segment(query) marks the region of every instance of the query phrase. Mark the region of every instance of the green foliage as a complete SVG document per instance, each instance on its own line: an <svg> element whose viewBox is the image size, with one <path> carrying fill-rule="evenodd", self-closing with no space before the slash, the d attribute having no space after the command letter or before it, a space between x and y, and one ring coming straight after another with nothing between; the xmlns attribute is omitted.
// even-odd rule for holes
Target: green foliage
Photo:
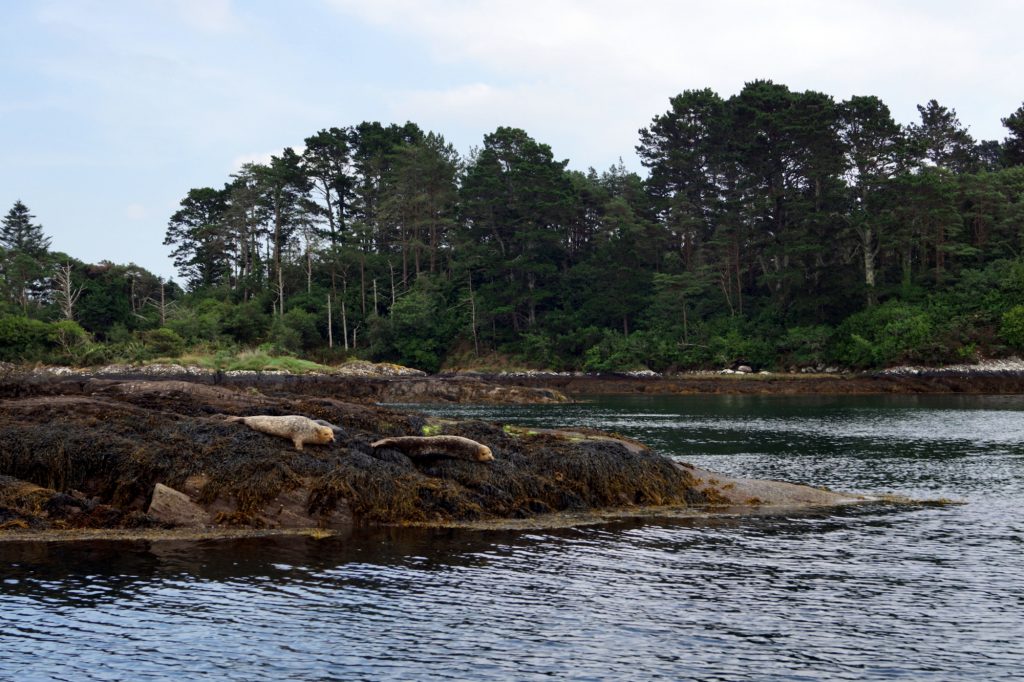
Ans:
<svg viewBox="0 0 1024 682"><path fill-rule="evenodd" d="M50 346L60 354L63 361L76 365L91 344L90 335L76 322L69 320L61 320L49 324L47 339Z"/></svg>
<svg viewBox="0 0 1024 682"><path fill-rule="evenodd" d="M723 333L713 334L710 338L708 344L709 356L714 367L729 367L739 364L745 364L758 369L775 366L775 355L773 346L768 340L747 335L735 324L729 324Z"/></svg>
<svg viewBox="0 0 1024 682"><path fill-rule="evenodd" d="M265 344L266 350L274 354L286 355L297 352L301 349L303 339L300 331L292 327L280 318L274 318L270 330L269 337L269 342Z"/></svg>
<svg viewBox="0 0 1024 682"><path fill-rule="evenodd" d="M235 353L224 351L211 355L188 354L182 357L181 361L191 365L226 371L283 371L295 374L312 373L327 373L331 371L330 367L284 354L280 354L261 349Z"/></svg>
<svg viewBox="0 0 1024 682"><path fill-rule="evenodd" d="M233 305L224 310L220 323L221 331L239 344L254 344L266 338L271 326L271 318L260 301L254 300Z"/></svg>
<svg viewBox="0 0 1024 682"><path fill-rule="evenodd" d="M1017 350L1024 350L1024 305L1017 305L1006 312L1002 317L1002 321L999 332L1002 339Z"/></svg>
<svg viewBox="0 0 1024 682"><path fill-rule="evenodd" d="M295 333L291 341L293 351L309 350L323 345L324 341L318 329L318 317L314 314L300 308L292 308L284 314L282 324Z"/></svg>
<svg viewBox="0 0 1024 682"><path fill-rule="evenodd" d="M839 102L827 95L758 79L727 99L709 89L682 92L641 131L636 153L650 174L645 180L619 163L603 173L574 171L546 145L519 128L499 127L465 160L439 134L408 124L369 123L325 129L307 138L301 155L288 147L265 164L246 164L221 187L191 188L169 220L165 239L189 292L134 265L86 264L48 251L48 240L19 201L0 229L0 316L6 323L0 356L28 360L135 361L192 349L229 358L242 346L323 358L352 354L435 370L452 355L479 361L498 356L540 368L604 370L816 366L878 367L899 362L941 362L1002 353L1019 346L1013 312L1024 298L1024 166L1020 165L1021 109L1003 120L1011 134L1004 142L975 145L952 111L933 100L919 108L920 123L901 127L878 97L858 96ZM56 266L71 265L70 288L54 289ZM46 324L70 316L83 331ZM72 310L58 304L72 292L81 292Z"/></svg>
<svg viewBox="0 0 1024 682"><path fill-rule="evenodd" d="M777 347L782 366L817 367L827 362L826 351L834 332L832 328L826 325L813 325L789 328L779 341Z"/></svg>
<svg viewBox="0 0 1024 682"><path fill-rule="evenodd" d="M50 323L21 316L2 315L0 319L0 360L19 362L44 362L62 364L79 364L89 353L93 347L88 333L74 321L62 320Z"/></svg>
<svg viewBox="0 0 1024 682"><path fill-rule="evenodd" d="M42 258L48 251L50 244L50 238L45 236L41 226L32 222L35 217L24 204L18 199L0 223L0 244L5 250L21 253L36 259Z"/></svg>
<svg viewBox="0 0 1024 682"><path fill-rule="evenodd" d="M942 349L936 346L934 336L936 329L934 321L928 312L918 307L898 301L891 301L853 315L837 328L829 355L836 362L843 366L862 368L882 367L901 362L929 362L941 359Z"/></svg>
<svg viewBox="0 0 1024 682"><path fill-rule="evenodd" d="M377 319L371 333L375 348L385 357L393 358L398 363L434 372L440 368L444 352L450 340L450 322L437 286L430 278L421 278L416 285L392 306L389 317Z"/></svg>
<svg viewBox="0 0 1024 682"><path fill-rule="evenodd" d="M590 372L616 372L648 369L645 363L647 355L644 340L636 335L626 336L616 331L606 330L601 341L586 351L584 358L583 369Z"/></svg>
<svg viewBox="0 0 1024 682"><path fill-rule="evenodd" d="M175 357L181 354L185 348L185 341L177 332L169 328L164 327L148 331L142 333L142 340L149 352L155 357Z"/></svg>
<svg viewBox="0 0 1024 682"><path fill-rule="evenodd" d="M42 359L51 346L50 340L51 326L41 321L19 316L1 316L0 321L0 360L9 361L34 361Z"/></svg>
<svg viewBox="0 0 1024 682"><path fill-rule="evenodd" d="M206 299L199 302L194 306L184 306L178 307L167 321L167 328L171 329L189 344L217 341L221 331L221 318L225 305L215 300Z"/></svg>
<svg viewBox="0 0 1024 682"><path fill-rule="evenodd" d="M555 350L555 341L550 335L538 333L524 333L519 344L521 358L526 363L543 368L551 368L556 366L558 362Z"/></svg>

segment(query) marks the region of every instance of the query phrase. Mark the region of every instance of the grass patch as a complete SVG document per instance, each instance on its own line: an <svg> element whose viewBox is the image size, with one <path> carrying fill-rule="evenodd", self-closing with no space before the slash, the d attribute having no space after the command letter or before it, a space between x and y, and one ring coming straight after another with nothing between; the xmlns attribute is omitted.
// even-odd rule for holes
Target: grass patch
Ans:
<svg viewBox="0 0 1024 682"><path fill-rule="evenodd" d="M334 370L329 366L291 356L275 356L259 351L244 351L237 354L218 353L214 354L186 354L174 359L162 359L155 362L172 362L178 364L225 371L282 371L294 374L321 373L330 373Z"/></svg>

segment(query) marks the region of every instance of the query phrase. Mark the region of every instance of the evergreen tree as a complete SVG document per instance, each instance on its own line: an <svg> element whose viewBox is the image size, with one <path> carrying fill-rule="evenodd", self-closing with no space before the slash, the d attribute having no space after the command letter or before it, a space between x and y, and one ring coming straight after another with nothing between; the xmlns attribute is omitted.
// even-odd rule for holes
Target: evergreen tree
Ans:
<svg viewBox="0 0 1024 682"><path fill-rule="evenodd" d="M889 108L875 96L855 96L840 105L840 136L845 148L847 163L847 181L851 189L852 199L849 211L848 222L856 237L855 243L862 262L867 304L872 305L877 301L877 260L884 238L881 232L884 222L881 216L882 207L879 202L879 190L899 173L906 171L910 163L906 139L899 125L893 120Z"/></svg>
<svg viewBox="0 0 1024 682"><path fill-rule="evenodd" d="M302 169L320 196L319 212L328 220L328 235L331 245L337 245L343 238L350 215L353 190L353 179L348 170L350 159L350 130L333 127L305 139L305 149L302 156Z"/></svg>
<svg viewBox="0 0 1024 682"><path fill-rule="evenodd" d="M933 99L923 106L917 106L922 123L910 125L910 134L919 151L932 165L957 172L966 172L974 169L978 163L975 152L975 142L959 121L955 110L946 108Z"/></svg>
<svg viewBox="0 0 1024 682"><path fill-rule="evenodd" d="M51 238L44 236L41 226L32 222L35 217L24 204L18 199L0 223L0 245L3 249L0 265L8 298L19 304L24 312L31 301L39 302L43 300L50 288L46 281L47 273L47 256Z"/></svg>
<svg viewBox="0 0 1024 682"><path fill-rule="evenodd" d="M1001 119L1003 126L1007 128L1009 132L1003 143L1003 159L1006 166L1024 165L1024 104L1007 118Z"/></svg>
<svg viewBox="0 0 1024 682"><path fill-rule="evenodd" d="M180 203L180 209L173 214L169 221L163 245L173 246L172 256L176 267L192 289L210 288L226 282L231 273L236 243L229 232L229 227L225 219L228 195L227 190L218 190L211 188L197 188L189 191L187 195Z"/></svg>
<svg viewBox="0 0 1024 682"><path fill-rule="evenodd" d="M462 189L463 212L467 220L466 233L477 256L479 265L490 275L495 311L500 311L516 333L535 325L539 308L555 296L559 271L566 266L572 224L577 206L573 185L565 171L566 161L555 161L549 145L537 143L522 129L499 127L495 132L485 136L483 148L467 172Z"/></svg>
<svg viewBox="0 0 1024 682"><path fill-rule="evenodd" d="M50 238L45 236L41 226L32 222L36 216L29 213L29 209L18 199L3 219L0 225L0 243L5 249L27 255L38 259L46 254L50 245Z"/></svg>

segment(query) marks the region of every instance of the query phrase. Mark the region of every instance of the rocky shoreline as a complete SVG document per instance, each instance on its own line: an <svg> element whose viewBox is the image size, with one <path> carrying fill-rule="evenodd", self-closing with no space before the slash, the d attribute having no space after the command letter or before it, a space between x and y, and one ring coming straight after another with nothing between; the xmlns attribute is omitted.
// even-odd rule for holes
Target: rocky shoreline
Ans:
<svg viewBox="0 0 1024 682"><path fill-rule="evenodd" d="M482 378L491 383L522 388L544 388L558 391L571 398L593 395L689 395L712 394L747 395L821 395L948 394L986 394L1013 395L1024 394L1024 370L962 370L907 368L876 373L815 375L795 374L692 374L650 377L625 375L568 375L548 373L501 375L488 375Z"/></svg>
<svg viewBox="0 0 1024 682"><path fill-rule="evenodd" d="M331 397L292 390L270 391L176 380L89 379L80 382L64 380L0 387L0 467L0 539L80 539L84 537L219 537L234 533L333 533L361 524L496 526L575 523L650 512L700 514L859 503L868 498L784 483L726 478L661 456L634 441L587 430L527 430L482 422L434 419ZM226 421L226 415L302 415L336 425L336 441L297 451L289 441ZM486 445L494 452L494 462L466 461L440 455L413 459L395 450L370 446L383 436L460 435Z"/></svg>
<svg viewBox="0 0 1024 682"><path fill-rule="evenodd" d="M220 372L173 365L88 369L0 367L0 540L52 540L94 538L225 537L258 533L336 533L360 524L451 525L480 528L524 528L598 522L625 516L751 513L865 502L871 499L780 482L730 478L663 457L630 440L587 430L531 430L482 422L435 419L380 407L379 403L465 402L470 403L546 403L599 394L751 394L755 395L864 394L1024 394L1024 370L1011 363L936 369L910 368L860 375L589 375L537 372L428 376L393 366L361 366L357 372L301 375L278 372ZM336 424L336 442L296 451L288 441L227 422L225 415L293 415ZM370 446L383 437L451 434L472 439L493 449L495 462L469 462L442 456L414 460L400 452Z"/></svg>
<svg viewBox="0 0 1024 682"><path fill-rule="evenodd" d="M691 372L661 375L650 371L604 374L528 370L492 373L468 370L429 375L421 371L387 363L351 362L325 373L293 374L281 371L223 371L175 364L115 365L94 368L26 367L0 363L0 397L88 392L105 383L135 380L180 381L232 388L323 396L362 404L411 403L541 404L565 402L579 396L638 394L861 395L894 394L1024 394L1024 360L1012 358L944 367L897 367L875 372L771 373L748 373L726 370L715 372Z"/></svg>

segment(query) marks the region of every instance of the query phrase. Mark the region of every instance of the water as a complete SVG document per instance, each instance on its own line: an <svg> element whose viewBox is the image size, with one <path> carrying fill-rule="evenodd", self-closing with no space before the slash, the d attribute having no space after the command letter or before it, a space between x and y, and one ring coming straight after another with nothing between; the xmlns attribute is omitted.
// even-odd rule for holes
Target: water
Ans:
<svg viewBox="0 0 1024 682"><path fill-rule="evenodd" d="M849 490L964 499L969 505L910 509L881 505L814 513L691 520L633 521L569 530L514 533L399 529L354 531L347 539L276 538L210 542L0 544L0 680L219 679L809 679L1018 680L1024 677L1024 398L694 398L605 398L588 405L529 407L455 407L434 412L545 426L576 424L616 430L695 463L734 474L789 479Z"/></svg>

